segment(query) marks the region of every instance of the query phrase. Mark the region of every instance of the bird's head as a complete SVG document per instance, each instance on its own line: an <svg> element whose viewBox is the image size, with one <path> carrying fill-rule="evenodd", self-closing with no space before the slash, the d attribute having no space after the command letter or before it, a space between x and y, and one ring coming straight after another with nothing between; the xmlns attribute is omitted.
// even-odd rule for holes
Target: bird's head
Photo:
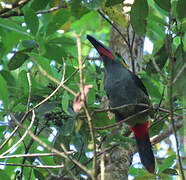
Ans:
<svg viewBox="0 0 186 180"><path fill-rule="evenodd" d="M106 59L112 60L115 61L120 61L124 67L128 69L128 67L124 60L120 54L116 52L114 52L110 49L107 47L102 43L93 37L89 35L87 35L87 38L95 48L96 49L103 60Z"/></svg>

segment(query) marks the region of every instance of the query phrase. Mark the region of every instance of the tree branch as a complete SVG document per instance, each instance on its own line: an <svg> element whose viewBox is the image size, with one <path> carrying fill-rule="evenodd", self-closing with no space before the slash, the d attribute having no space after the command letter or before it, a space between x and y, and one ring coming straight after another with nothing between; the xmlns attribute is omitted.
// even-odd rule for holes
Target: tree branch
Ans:
<svg viewBox="0 0 186 180"><path fill-rule="evenodd" d="M93 159L92 178L94 180L96 179L96 147L95 134L94 130L91 116L88 110L88 107L86 103L84 88L83 71L82 61L81 44L80 38L82 33L79 34L81 35L78 35L74 33L72 34L76 37L78 50L78 60L79 64L80 80L80 91L83 96L82 97L83 101L84 99L84 108L88 121L88 123L90 131L91 138L93 145L93 150L94 154Z"/></svg>

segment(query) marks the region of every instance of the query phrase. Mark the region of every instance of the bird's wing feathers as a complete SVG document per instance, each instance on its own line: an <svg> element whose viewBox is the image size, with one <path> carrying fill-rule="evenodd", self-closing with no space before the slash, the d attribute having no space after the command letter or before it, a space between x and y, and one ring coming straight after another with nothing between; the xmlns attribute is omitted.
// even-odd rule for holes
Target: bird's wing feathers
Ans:
<svg viewBox="0 0 186 180"><path fill-rule="evenodd" d="M139 77L135 75L131 72L132 76L133 79L138 87L148 96L149 96L147 90L142 81Z"/></svg>

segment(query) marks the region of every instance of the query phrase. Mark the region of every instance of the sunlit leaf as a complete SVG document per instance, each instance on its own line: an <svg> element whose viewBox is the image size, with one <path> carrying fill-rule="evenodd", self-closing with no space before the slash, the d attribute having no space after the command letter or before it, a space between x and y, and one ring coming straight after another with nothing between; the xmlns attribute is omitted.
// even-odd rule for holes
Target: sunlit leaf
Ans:
<svg viewBox="0 0 186 180"><path fill-rule="evenodd" d="M171 167L175 160L176 156L177 155L172 155L164 159L162 165L159 166L159 171L162 172L166 169Z"/></svg>

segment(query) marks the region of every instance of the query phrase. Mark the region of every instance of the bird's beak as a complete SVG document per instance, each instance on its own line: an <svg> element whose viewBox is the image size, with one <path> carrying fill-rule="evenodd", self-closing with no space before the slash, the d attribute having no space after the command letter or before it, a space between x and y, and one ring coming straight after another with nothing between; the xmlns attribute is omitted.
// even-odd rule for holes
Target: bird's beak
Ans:
<svg viewBox="0 0 186 180"><path fill-rule="evenodd" d="M114 60L114 56L112 50L111 50L108 48L103 44L99 41L93 37L89 35L87 35L87 38L92 44L98 52L101 57L103 58L104 56L110 59Z"/></svg>

